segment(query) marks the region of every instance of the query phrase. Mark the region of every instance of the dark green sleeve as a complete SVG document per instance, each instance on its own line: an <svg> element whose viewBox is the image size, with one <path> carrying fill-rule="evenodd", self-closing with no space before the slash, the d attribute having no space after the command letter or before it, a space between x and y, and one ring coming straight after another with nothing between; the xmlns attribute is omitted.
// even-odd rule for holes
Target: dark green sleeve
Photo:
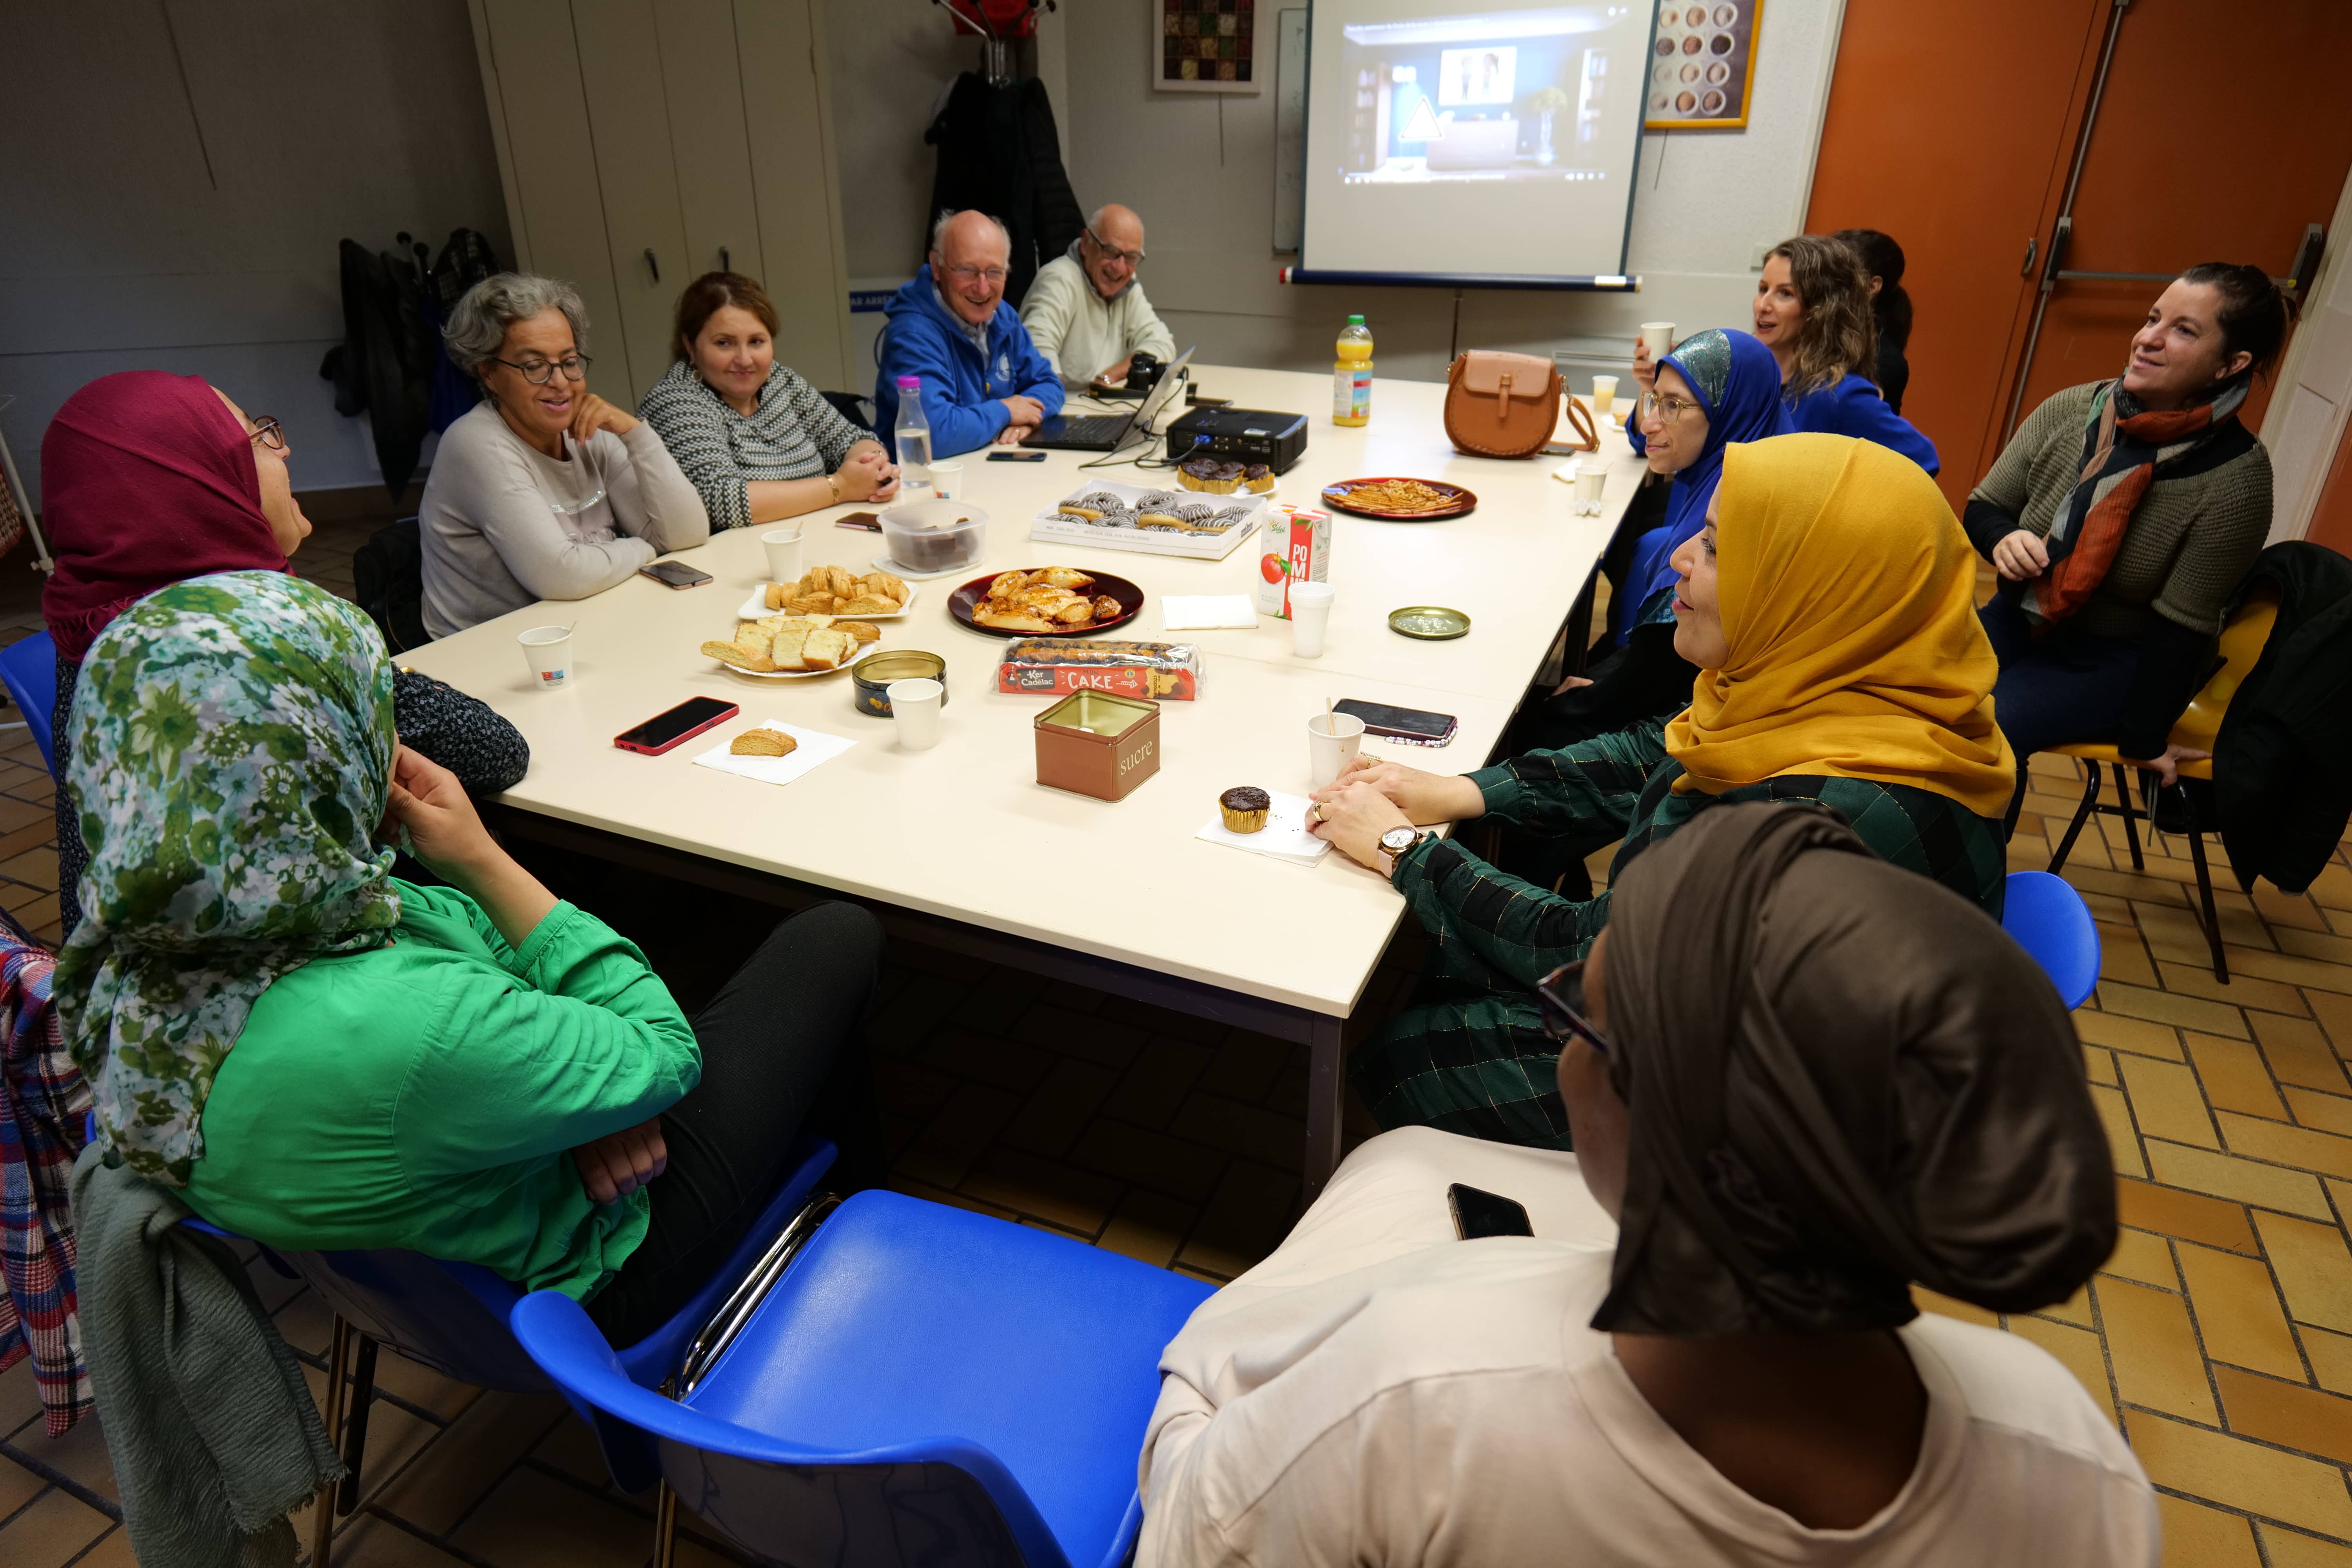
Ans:
<svg viewBox="0 0 2352 1568"><path fill-rule="evenodd" d="M1445 940L1461 942L1492 967L1528 988L1559 965L1579 959L1608 921L1609 896L1605 890L1591 900L1569 900L1496 868L1453 840L1432 837L1400 858L1393 881L1427 930Z"/></svg>
<svg viewBox="0 0 2352 1568"><path fill-rule="evenodd" d="M1601 829L1621 834L1627 826L1648 774L1666 758L1663 719L1654 717L1630 728L1558 750L1531 752L1468 775L1480 787L1487 814L1509 825L1538 834L1590 834Z"/></svg>

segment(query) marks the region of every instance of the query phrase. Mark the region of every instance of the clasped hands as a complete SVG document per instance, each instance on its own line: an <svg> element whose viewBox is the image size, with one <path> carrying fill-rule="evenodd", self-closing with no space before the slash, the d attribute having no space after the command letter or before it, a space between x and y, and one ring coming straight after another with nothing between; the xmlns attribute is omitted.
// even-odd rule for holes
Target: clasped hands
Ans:
<svg viewBox="0 0 2352 1568"><path fill-rule="evenodd" d="M1042 425L1045 416L1043 405L1037 398L1017 395L999 400L1008 410L1011 421L994 437L994 444L1002 446L1017 445Z"/></svg>
<svg viewBox="0 0 2352 1568"><path fill-rule="evenodd" d="M1484 814L1484 796L1475 783L1465 776L1428 773L1371 754L1360 753L1348 762L1333 784L1313 792L1308 832L1335 845L1354 860L1375 870L1382 869L1379 855L1380 837L1393 827L1440 824L1472 819Z"/></svg>

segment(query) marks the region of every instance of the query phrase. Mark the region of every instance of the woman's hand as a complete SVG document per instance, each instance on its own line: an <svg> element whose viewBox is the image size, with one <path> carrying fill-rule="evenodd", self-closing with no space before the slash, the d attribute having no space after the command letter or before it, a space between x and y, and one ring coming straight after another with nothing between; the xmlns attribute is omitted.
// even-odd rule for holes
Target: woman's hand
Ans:
<svg viewBox="0 0 2352 1568"><path fill-rule="evenodd" d="M1643 395L1654 390L1656 368L1652 359L1646 340L1637 338L1631 371L1632 377L1638 384Z"/></svg>
<svg viewBox="0 0 2352 1568"><path fill-rule="evenodd" d="M610 429L616 437L625 436L639 423L636 418L596 395L583 391L576 395L576 406L568 430L576 443L585 446L598 429Z"/></svg>
<svg viewBox="0 0 2352 1568"><path fill-rule="evenodd" d="M1314 792L1313 798L1319 802L1330 800L1348 788L1365 784L1391 801L1412 825L1429 825L1470 819L1484 815L1484 797L1475 784L1465 776L1431 773L1373 755L1360 753L1345 766L1333 784Z"/></svg>
<svg viewBox="0 0 2352 1568"><path fill-rule="evenodd" d="M1309 809L1309 832L1332 843L1356 861L1374 870L1383 870L1379 855L1379 840L1383 834L1395 827L1412 826L1403 811L1360 773L1352 781L1317 792L1315 806Z"/></svg>
<svg viewBox="0 0 2352 1568"><path fill-rule="evenodd" d="M2019 529L2004 536L1994 544L1991 559L1999 574L2006 580L2020 582L2032 580L2048 570L2050 563L2046 546L2042 537L2026 529Z"/></svg>
<svg viewBox="0 0 2352 1568"><path fill-rule="evenodd" d="M411 853L432 870L452 881L504 854L491 838L468 795L453 773L403 743L396 751L388 792L386 827L405 828Z"/></svg>
<svg viewBox="0 0 2352 1568"><path fill-rule="evenodd" d="M1553 689L1551 695L1556 696L1563 695L1571 690L1593 685L1591 679L1573 675L1566 678Z"/></svg>
<svg viewBox="0 0 2352 1568"><path fill-rule="evenodd" d="M878 447L861 447L851 450L835 474L844 500L889 500L896 492L897 468L885 460Z"/></svg>
<svg viewBox="0 0 2352 1568"><path fill-rule="evenodd" d="M2178 784L2178 768L2180 763L2210 759L2210 752L2169 743L2162 753L2152 759L2121 758L2125 764L2158 773L2161 785L2168 789Z"/></svg>
<svg viewBox="0 0 2352 1568"><path fill-rule="evenodd" d="M614 1203L645 1186L666 1171L667 1151L657 1117L572 1149L572 1153L583 1186L592 1200L601 1205Z"/></svg>

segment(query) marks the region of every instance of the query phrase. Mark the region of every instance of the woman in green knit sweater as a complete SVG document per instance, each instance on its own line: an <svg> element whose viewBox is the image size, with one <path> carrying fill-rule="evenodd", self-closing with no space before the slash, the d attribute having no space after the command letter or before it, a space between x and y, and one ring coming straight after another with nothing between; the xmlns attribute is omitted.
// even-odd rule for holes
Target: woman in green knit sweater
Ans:
<svg viewBox="0 0 2352 1568"><path fill-rule="evenodd" d="M2197 686L2229 600L2263 546L2272 520L2272 479L2266 450L2236 416L2252 376L2275 360L2288 323L2286 301L2261 268L2209 262L2190 268L2167 287L2133 338L2122 375L2055 393L2027 419L1970 498L1963 520L1971 542L2003 580L1980 616L2001 667L1995 695L2000 721L2019 760L2020 792L2007 816L2012 826L2032 752L2078 742L2107 742L2172 784L2178 763L2204 755L2168 745L2168 734Z"/></svg>
<svg viewBox="0 0 2352 1568"><path fill-rule="evenodd" d="M373 627L349 604L281 573L241 572L195 578L152 594L110 623L86 656L72 710L72 779L91 859L82 883L85 918L63 952L55 986L67 1041L93 1089L100 1132L110 1152L212 1222L285 1249L406 1247L582 1298L615 1343L633 1343L672 1314L725 1257L782 1175L795 1131L826 1098L855 1100L857 1033L878 961L879 929L862 910L824 905L782 925L700 1016L690 1023L637 949L592 915L559 900L491 840L453 776L396 741L390 670ZM451 887L420 887L390 877L394 835Z"/></svg>
<svg viewBox="0 0 2352 1568"><path fill-rule="evenodd" d="M1316 797L1317 831L1360 862L1387 873L1430 936L1431 952L1416 1002L1352 1057L1349 1075L1384 1128L1417 1122L1467 1135L1558 1149L1570 1146L1555 1070L1558 1046L1544 1030L1533 984L1553 968L1582 956L1609 920L1610 898L1563 899L1494 868L1461 844L1413 826L1489 816L1538 835L1622 834L1612 879L1647 849L1717 804L1811 801L1835 808L1880 858L1939 882L1998 916L2006 870L1998 826L2015 777L1988 698L1997 668L1973 611L1974 556L1935 483L1911 460L1869 441L1806 433L1729 447L1706 528L1675 552L1675 651L1699 668L1689 709L1674 718L1553 751L1538 751L1463 777L1427 773L1369 756Z"/></svg>

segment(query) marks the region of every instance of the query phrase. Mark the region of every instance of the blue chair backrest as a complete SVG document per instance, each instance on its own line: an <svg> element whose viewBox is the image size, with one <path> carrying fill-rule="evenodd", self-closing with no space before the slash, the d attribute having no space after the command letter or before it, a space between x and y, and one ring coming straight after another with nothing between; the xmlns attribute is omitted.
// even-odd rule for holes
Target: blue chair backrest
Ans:
<svg viewBox="0 0 2352 1568"><path fill-rule="evenodd" d="M2089 998L2098 982L2102 949L2095 924L2083 898L2060 877L2043 871L2018 871L2007 875L2002 927L2044 970L2070 1011Z"/></svg>
<svg viewBox="0 0 2352 1568"><path fill-rule="evenodd" d="M56 647L51 635L45 630L0 650L0 682L20 711L42 755L45 766L54 774L55 771L51 719L57 700Z"/></svg>

